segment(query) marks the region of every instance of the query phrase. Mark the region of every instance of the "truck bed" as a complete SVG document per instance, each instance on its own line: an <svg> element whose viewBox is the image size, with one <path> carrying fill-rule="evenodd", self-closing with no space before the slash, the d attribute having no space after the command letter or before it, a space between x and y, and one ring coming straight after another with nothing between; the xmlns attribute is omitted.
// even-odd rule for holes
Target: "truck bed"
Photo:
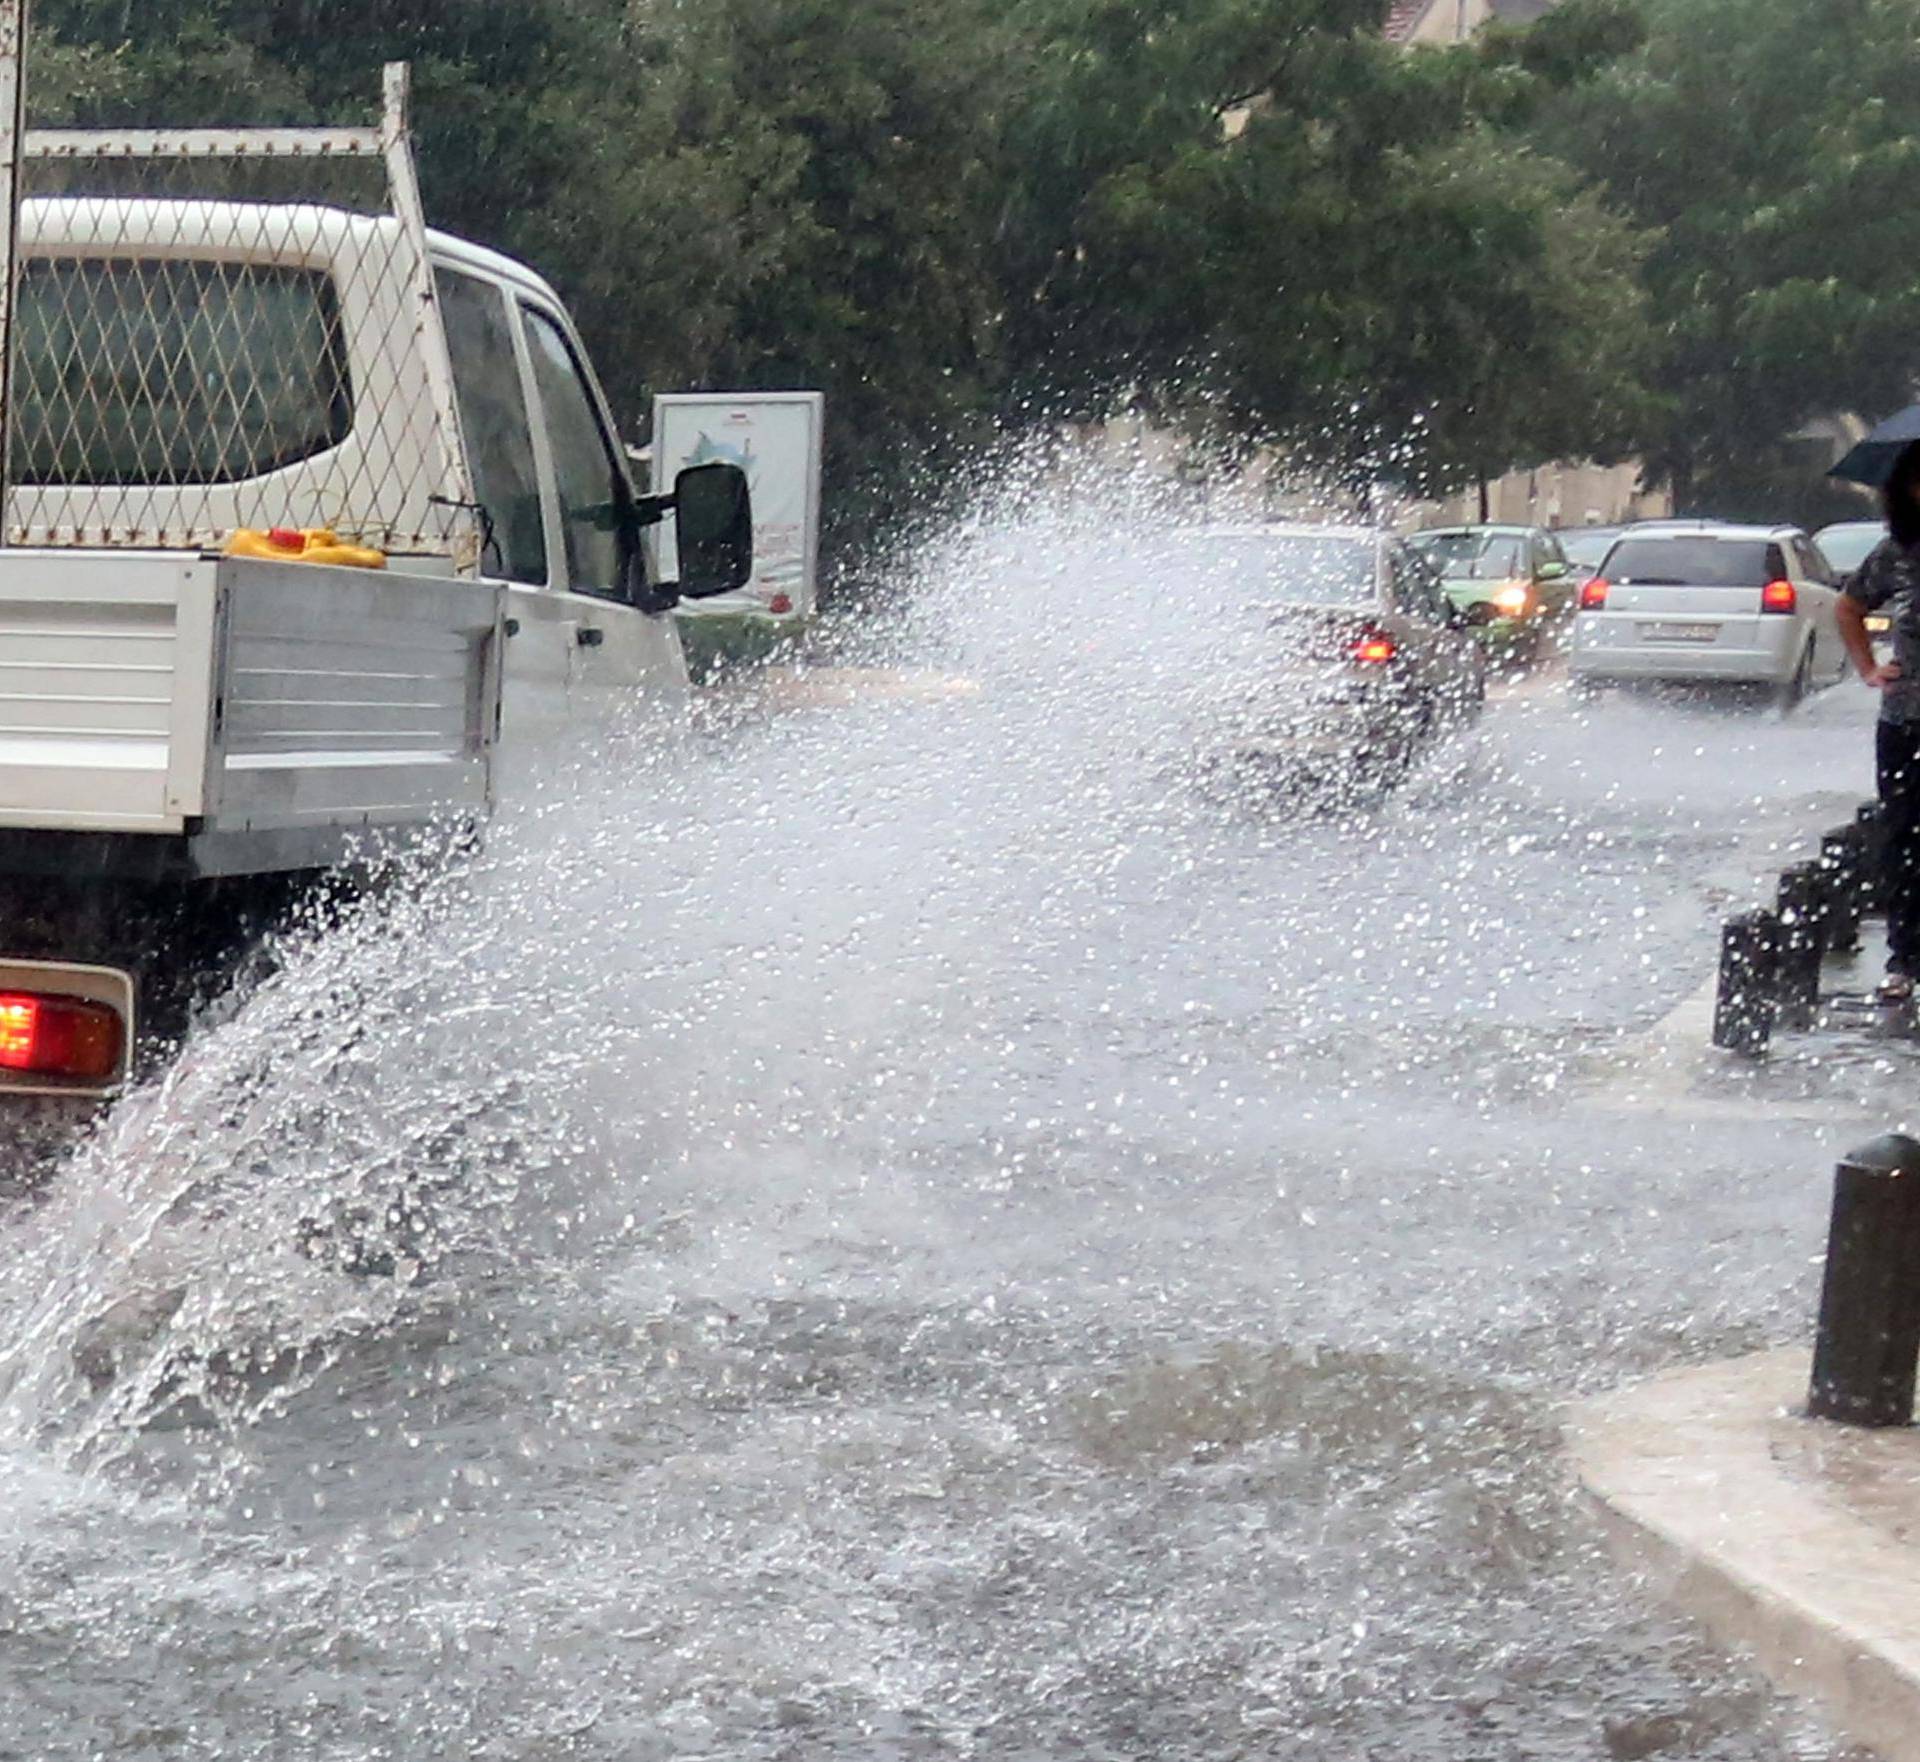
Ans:
<svg viewBox="0 0 1920 1762"><path fill-rule="evenodd" d="M0 873L236 874L330 865L371 833L484 814L490 804L503 606L499 587L466 579L171 552L12 549L0 551Z"/></svg>

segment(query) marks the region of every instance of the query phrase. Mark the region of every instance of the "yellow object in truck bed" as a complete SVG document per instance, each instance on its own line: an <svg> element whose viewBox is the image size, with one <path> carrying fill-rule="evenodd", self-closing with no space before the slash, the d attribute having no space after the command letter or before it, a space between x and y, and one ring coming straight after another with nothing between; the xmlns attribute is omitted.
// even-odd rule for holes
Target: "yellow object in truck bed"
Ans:
<svg viewBox="0 0 1920 1762"><path fill-rule="evenodd" d="M223 551L226 556L312 562L373 569L386 568L386 553L370 547L344 542L330 529L275 529L237 529L227 540Z"/></svg>

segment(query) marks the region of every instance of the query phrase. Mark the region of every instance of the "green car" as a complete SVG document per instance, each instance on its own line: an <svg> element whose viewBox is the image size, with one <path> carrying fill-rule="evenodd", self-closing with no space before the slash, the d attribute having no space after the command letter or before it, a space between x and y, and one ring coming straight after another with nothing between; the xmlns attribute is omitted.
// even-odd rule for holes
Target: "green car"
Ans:
<svg viewBox="0 0 1920 1762"><path fill-rule="evenodd" d="M1465 613L1478 638L1490 648L1508 653L1535 652L1542 644L1544 631L1563 622L1572 612L1577 588L1576 575L1555 534L1540 527L1502 524L1430 528L1411 535L1409 542L1440 575L1447 597Z"/></svg>

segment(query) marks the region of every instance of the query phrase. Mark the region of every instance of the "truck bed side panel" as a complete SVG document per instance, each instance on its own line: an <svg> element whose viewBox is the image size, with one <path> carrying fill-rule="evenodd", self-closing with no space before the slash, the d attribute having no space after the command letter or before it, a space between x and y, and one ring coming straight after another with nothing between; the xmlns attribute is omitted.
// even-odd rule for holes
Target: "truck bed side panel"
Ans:
<svg viewBox="0 0 1920 1762"><path fill-rule="evenodd" d="M199 810L207 737L206 663L213 599L213 568L191 556L127 553L111 555L16 550L0 552L0 826L175 833Z"/></svg>
<svg viewBox="0 0 1920 1762"><path fill-rule="evenodd" d="M474 581L231 558L219 564L223 623L206 830L223 834L302 826L371 827L407 824L440 815L485 811L490 799L490 772L497 700L498 588Z"/></svg>

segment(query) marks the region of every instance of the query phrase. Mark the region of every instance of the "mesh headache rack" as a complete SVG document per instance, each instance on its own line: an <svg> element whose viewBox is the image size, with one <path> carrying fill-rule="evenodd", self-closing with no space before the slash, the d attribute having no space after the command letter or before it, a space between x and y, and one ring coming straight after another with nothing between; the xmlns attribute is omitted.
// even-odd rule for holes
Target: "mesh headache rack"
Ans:
<svg viewBox="0 0 1920 1762"><path fill-rule="evenodd" d="M6 411L0 466L5 492L0 541L12 546L217 550L237 528L322 527L393 553L440 557L461 570L474 565L479 542L410 140L407 68L386 67L382 123L371 128L16 130L0 218L11 218L0 288L0 399ZM0 108L19 109L18 0L0 0Z"/></svg>

